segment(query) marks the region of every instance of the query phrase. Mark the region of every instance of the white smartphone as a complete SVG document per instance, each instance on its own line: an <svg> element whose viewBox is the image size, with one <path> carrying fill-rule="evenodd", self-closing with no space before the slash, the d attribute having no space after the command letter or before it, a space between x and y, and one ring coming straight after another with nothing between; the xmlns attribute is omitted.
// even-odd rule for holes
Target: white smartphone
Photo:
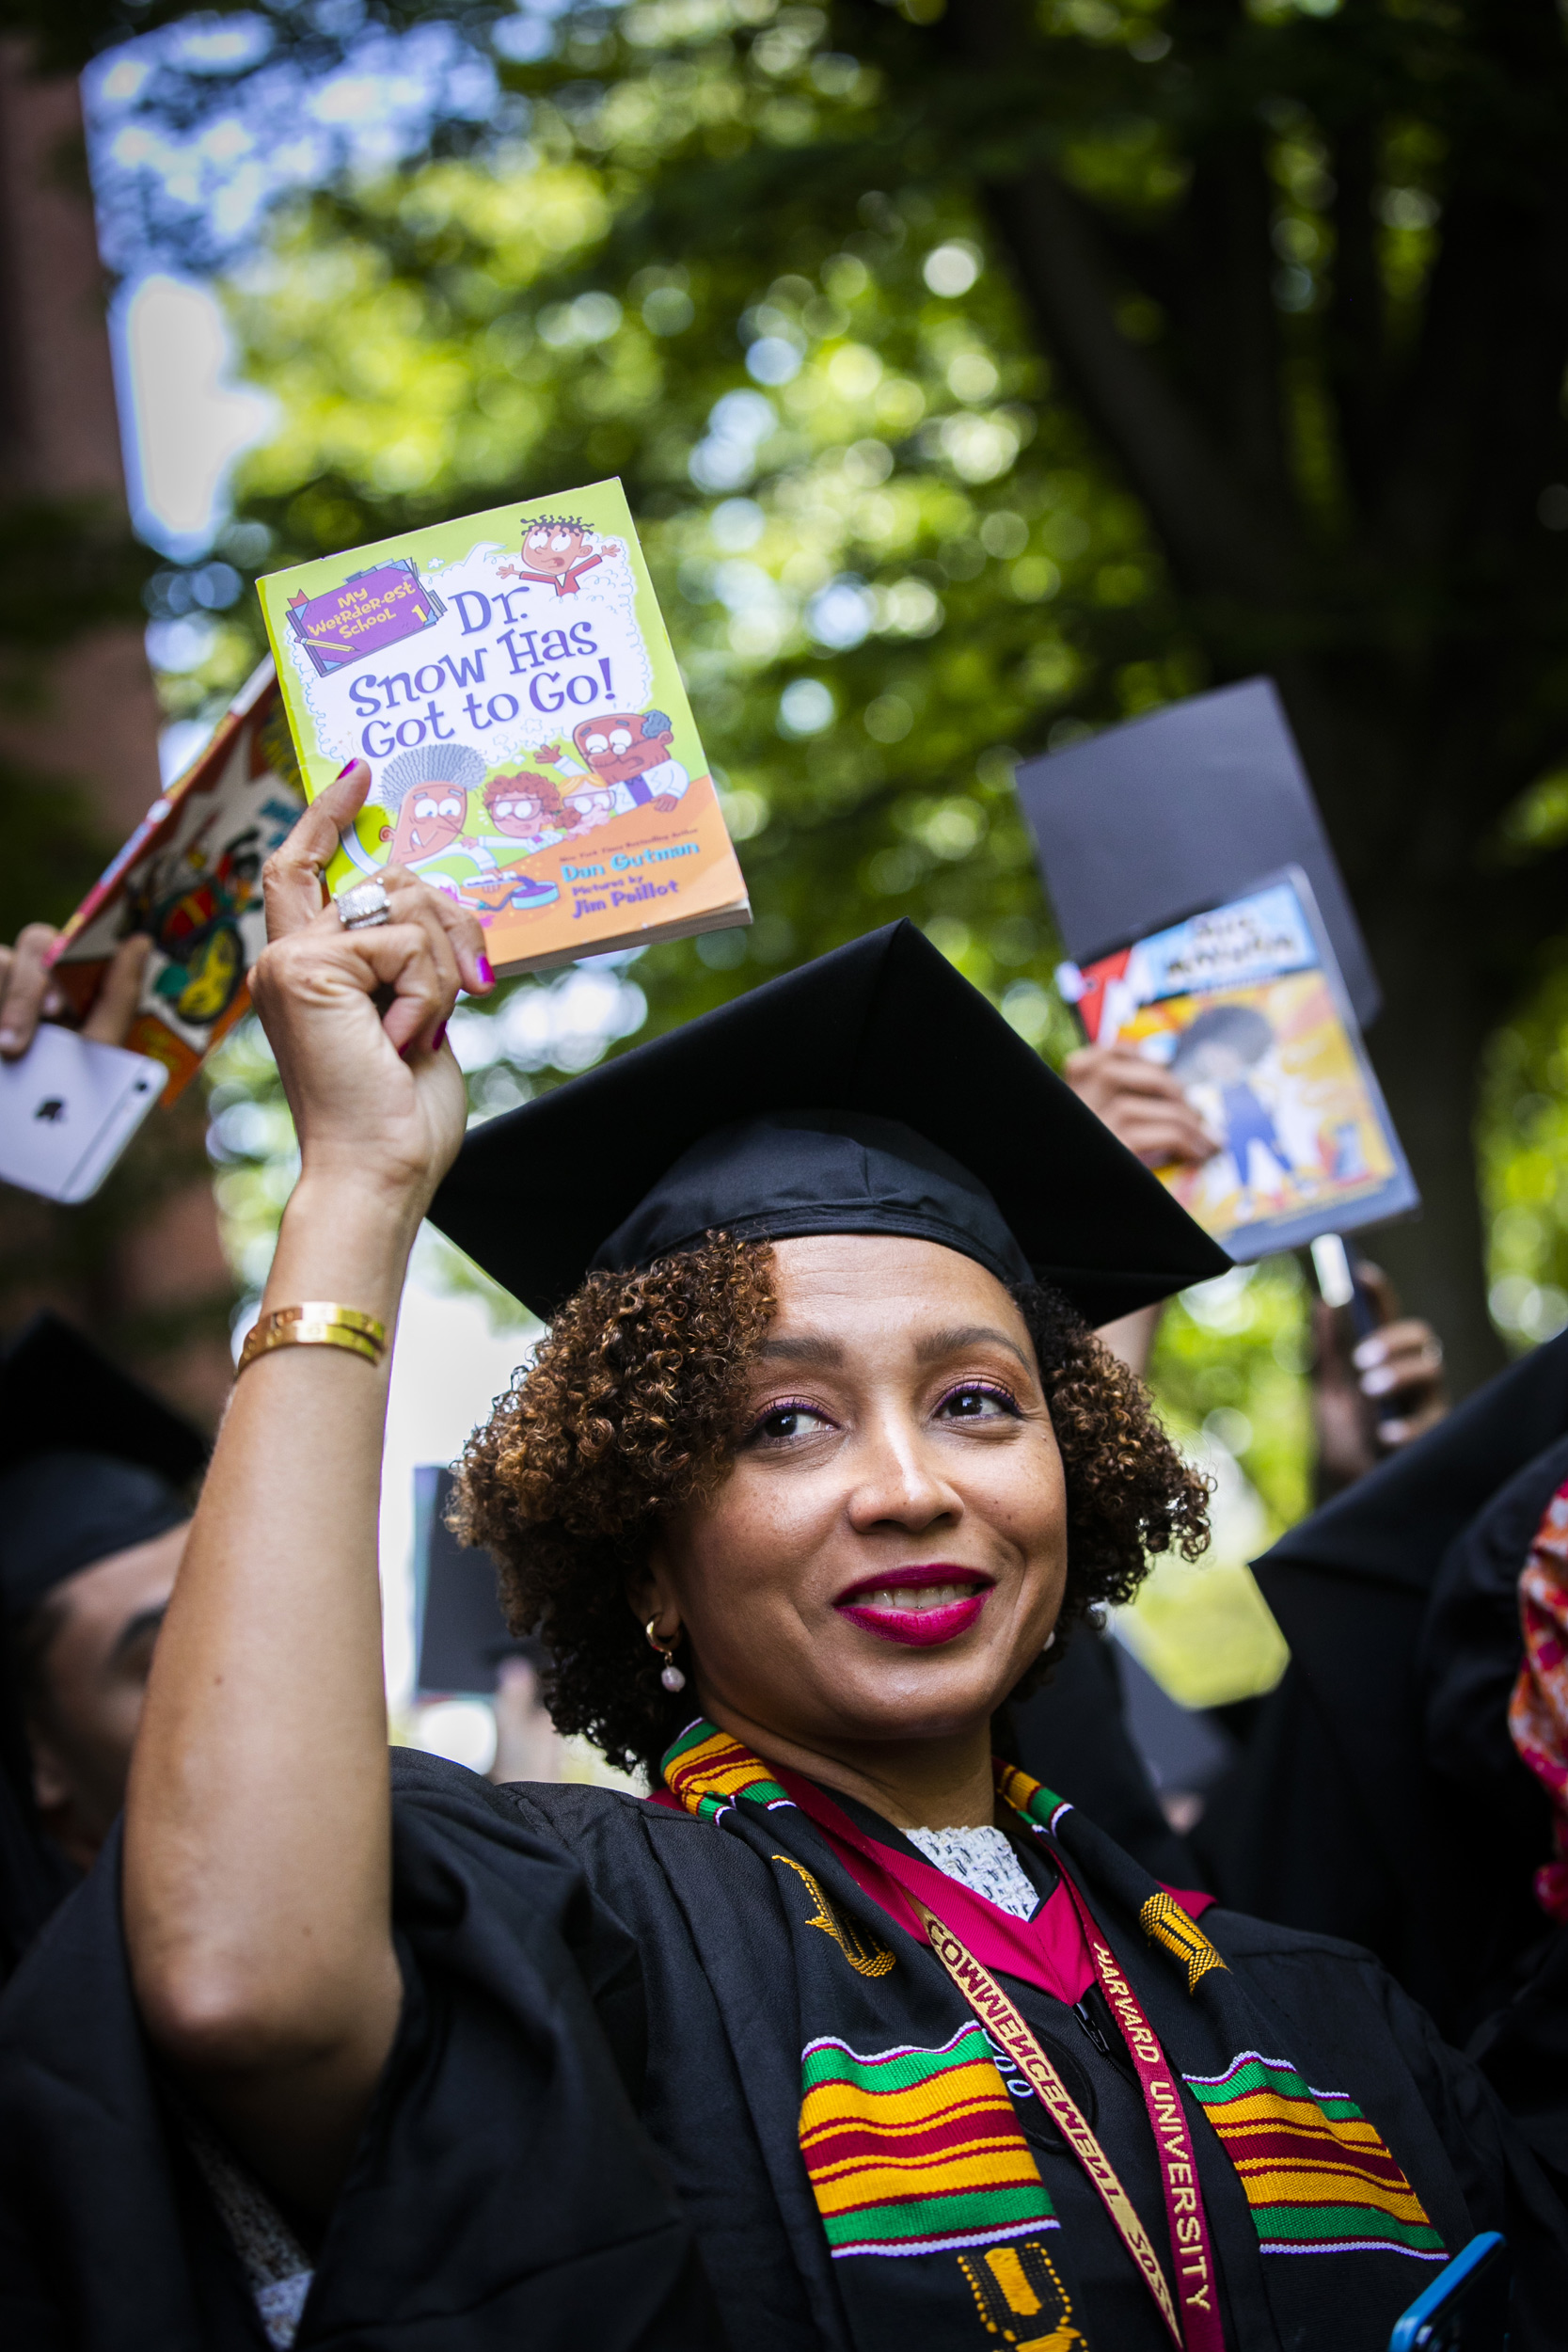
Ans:
<svg viewBox="0 0 1568 2352"><path fill-rule="evenodd" d="M55 1023L42 1023L27 1053L15 1061L0 1061L0 1180L64 1203L81 1202L95 1193L162 1092L168 1074L161 1061L113 1045L87 1040Z"/></svg>

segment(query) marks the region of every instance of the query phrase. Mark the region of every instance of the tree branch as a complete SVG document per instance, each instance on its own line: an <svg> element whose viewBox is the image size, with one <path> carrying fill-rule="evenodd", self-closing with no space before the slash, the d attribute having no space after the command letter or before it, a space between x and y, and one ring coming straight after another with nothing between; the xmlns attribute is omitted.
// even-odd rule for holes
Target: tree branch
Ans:
<svg viewBox="0 0 1568 2352"><path fill-rule="evenodd" d="M1008 254L1018 283L1084 408L1113 448L1160 532L1177 575L1196 594L1276 601L1288 593L1291 566L1278 514L1267 516L1240 490L1233 472L1150 352L1126 339L1116 323L1116 276L1088 211L1042 163L1031 162L1010 175L995 174L982 183L981 194ZM933 27L932 38L956 64L992 76L1031 77L1038 69L1036 38L1011 0L965 0Z"/></svg>
<svg viewBox="0 0 1568 2352"><path fill-rule="evenodd" d="M1276 600L1287 593L1291 567L1277 533L1264 527L1259 510L1243 498L1212 446L1148 354L1124 338L1115 320L1112 288L1083 212L1053 175L1037 169L1020 182L992 183L981 191L1050 350L1053 351L1087 414L1112 446L1159 531L1177 573L1194 593Z"/></svg>

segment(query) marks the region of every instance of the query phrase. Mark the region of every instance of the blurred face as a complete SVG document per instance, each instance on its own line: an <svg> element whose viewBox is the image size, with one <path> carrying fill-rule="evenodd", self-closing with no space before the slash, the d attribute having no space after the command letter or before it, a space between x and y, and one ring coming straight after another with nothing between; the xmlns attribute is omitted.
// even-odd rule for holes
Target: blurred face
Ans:
<svg viewBox="0 0 1568 2352"><path fill-rule="evenodd" d="M1027 1328L1004 1287L973 1261L935 1244L890 1237L815 1236L775 1244L780 1307L750 1384L747 1436L719 1493L674 1517L653 1558L650 1594L685 1626L701 1709L767 1755L769 1738L817 1753L966 1737L981 1727L1045 1645L1061 1605L1067 1568L1065 1495L1061 1465Z"/></svg>
<svg viewBox="0 0 1568 2352"><path fill-rule="evenodd" d="M67 1579L51 1596L52 1612L59 1621L39 1668L44 1705L28 1724L37 1802L45 1825L74 1861L88 1867L123 1804L129 1765L155 1642L189 1531L183 1524L145 1544L113 1555Z"/></svg>
<svg viewBox="0 0 1568 2352"><path fill-rule="evenodd" d="M414 787L404 797L393 834L390 856L393 864L409 864L434 855L451 845L462 832L467 795L454 784L438 781Z"/></svg>
<svg viewBox="0 0 1568 2352"><path fill-rule="evenodd" d="M573 733L578 751L595 773L610 784L628 782L669 758L673 737L668 733L644 738L641 714L612 714L601 720L582 723Z"/></svg>
<svg viewBox="0 0 1568 2352"><path fill-rule="evenodd" d="M1204 1041L1188 1057L1185 1074L1189 1082L1224 1088L1240 1085L1247 1076L1248 1065L1244 1057L1233 1047L1218 1041Z"/></svg>

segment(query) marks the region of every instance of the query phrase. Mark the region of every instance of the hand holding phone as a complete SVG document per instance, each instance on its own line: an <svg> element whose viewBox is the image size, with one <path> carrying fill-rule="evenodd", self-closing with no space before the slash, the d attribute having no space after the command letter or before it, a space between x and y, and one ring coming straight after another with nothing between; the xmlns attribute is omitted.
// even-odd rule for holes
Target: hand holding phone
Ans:
<svg viewBox="0 0 1568 2352"><path fill-rule="evenodd" d="M39 1027L27 1051L17 1058L0 1059L0 1180L68 1204L86 1200L98 1188L162 1092L168 1074L162 1062L80 1035L47 1021Z"/></svg>
<svg viewBox="0 0 1568 2352"><path fill-rule="evenodd" d="M53 970L53 961L61 934L48 924L28 924L11 946L0 946L0 1060L14 1060L28 1050L40 1023L71 1018L70 1002ZM115 1046L123 1043L136 1014L143 972L151 944L147 934L134 934L121 942L106 967L98 993L79 1025L81 1035Z"/></svg>

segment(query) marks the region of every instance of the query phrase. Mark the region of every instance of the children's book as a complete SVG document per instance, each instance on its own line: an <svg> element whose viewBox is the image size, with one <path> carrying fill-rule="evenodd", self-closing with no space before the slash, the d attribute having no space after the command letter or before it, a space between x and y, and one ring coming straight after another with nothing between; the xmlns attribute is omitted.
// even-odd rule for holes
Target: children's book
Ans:
<svg viewBox="0 0 1568 2352"><path fill-rule="evenodd" d="M1185 698L1022 764L1016 781L1068 955L1083 965L1180 919L1196 907L1241 896L1262 876L1294 864L1307 872L1354 1009L1364 1028L1376 1018L1381 1000L1376 976L1278 691L1271 678L1256 677Z"/></svg>
<svg viewBox="0 0 1568 2352"><path fill-rule="evenodd" d="M485 929L487 956L499 975L543 969L586 955L750 922L749 900L621 485L617 480L432 526L263 578L258 584L307 792L313 798L356 756L371 764L370 800L327 872L334 892L393 861L470 907Z"/></svg>
<svg viewBox="0 0 1568 2352"><path fill-rule="evenodd" d="M1289 866L1244 894L1082 966L1065 965L1058 977L1091 1042L1129 1045L1176 1076L1218 1145L1200 1166L1178 1165L1156 1171L1184 1208L1241 1263L1416 1209L1419 1198L1370 1065L1307 876Z"/></svg>
<svg viewBox="0 0 1568 2352"><path fill-rule="evenodd" d="M170 1073L162 1100L171 1103L194 1074L205 1055L246 1009L248 971L266 942L261 879L262 864L293 827L305 804L272 661L256 669L198 755L160 796L65 927L53 956L55 977L77 1020L89 1011L116 946L135 931L152 934L137 1015L124 1045L163 1063Z"/></svg>

